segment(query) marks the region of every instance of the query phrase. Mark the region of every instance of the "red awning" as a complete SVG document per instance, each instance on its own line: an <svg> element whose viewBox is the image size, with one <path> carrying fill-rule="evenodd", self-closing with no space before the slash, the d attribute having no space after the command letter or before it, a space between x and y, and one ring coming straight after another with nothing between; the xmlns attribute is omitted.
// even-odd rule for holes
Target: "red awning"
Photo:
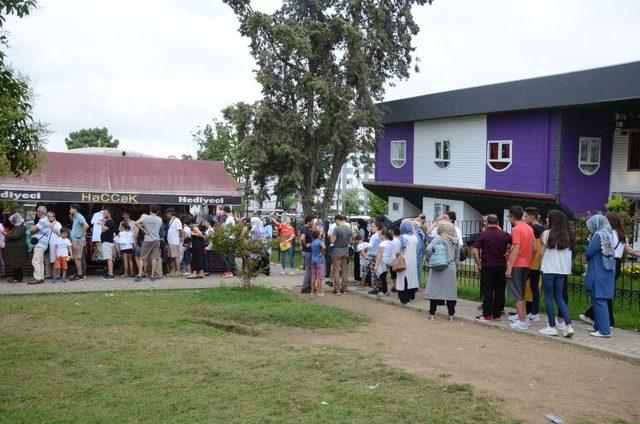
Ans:
<svg viewBox="0 0 640 424"><path fill-rule="evenodd" d="M139 203L234 204L239 203L240 197L235 182L226 170L222 162L208 161L99 155L53 152L46 152L41 168L38 172L19 178L4 179L0 185L0 199L81 202L85 200L96 203ZM125 196L125 194L138 195L139 197ZM118 194L120 196L94 196ZM175 198L176 202L169 202Z"/></svg>

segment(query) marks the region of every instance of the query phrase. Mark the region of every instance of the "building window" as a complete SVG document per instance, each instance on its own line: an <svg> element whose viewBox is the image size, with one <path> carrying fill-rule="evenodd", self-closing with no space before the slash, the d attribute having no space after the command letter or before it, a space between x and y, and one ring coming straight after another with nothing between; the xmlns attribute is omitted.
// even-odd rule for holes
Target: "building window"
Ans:
<svg viewBox="0 0 640 424"><path fill-rule="evenodd" d="M394 211L398 211L399 209L399 203L395 202L393 202L392 205L392 210Z"/></svg>
<svg viewBox="0 0 640 424"><path fill-rule="evenodd" d="M440 141L435 141L435 151L434 162L437 167L444 169L448 167L450 163L451 155L451 149L450 151L451 144L451 140L444 140Z"/></svg>
<svg viewBox="0 0 640 424"><path fill-rule="evenodd" d="M601 139L593 137L580 137L579 142L579 162L578 164L580 171L586 175L593 175L599 169L600 161Z"/></svg>
<svg viewBox="0 0 640 424"><path fill-rule="evenodd" d="M401 168L406 162L406 140L398 140L396 141L391 141L391 149L390 156L391 164L396 168Z"/></svg>
<svg viewBox="0 0 640 424"><path fill-rule="evenodd" d="M629 134L628 157L628 171L640 171L640 132L633 132Z"/></svg>
<svg viewBox="0 0 640 424"><path fill-rule="evenodd" d="M488 141L487 165L493 170L497 172L502 172L509 168L512 162L512 140L507 140L505 141Z"/></svg>
<svg viewBox="0 0 640 424"><path fill-rule="evenodd" d="M434 206L434 222L437 221L438 217L450 211L450 205L441 203L435 203Z"/></svg>

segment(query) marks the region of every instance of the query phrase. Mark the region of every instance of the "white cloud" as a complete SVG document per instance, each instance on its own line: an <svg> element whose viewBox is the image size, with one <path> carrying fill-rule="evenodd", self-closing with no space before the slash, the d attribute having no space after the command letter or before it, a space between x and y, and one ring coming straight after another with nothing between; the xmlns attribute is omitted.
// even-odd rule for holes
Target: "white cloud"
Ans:
<svg viewBox="0 0 640 424"><path fill-rule="evenodd" d="M106 126L121 142L121 146L163 156L195 151L190 134L198 125L203 125L231 102L257 100L261 91L253 76L254 63L249 54L248 41L237 34L238 23L230 9L221 2L120 0L105 2L82 0L40 0L40 8L32 16L19 20L10 18L7 27L11 32L10 61L31 78L38 97L35 112L37 119L47 122L55 133L50 137L49 149L65 150L63 139L70 131L93 126ZM640 59L640 30L636 18L640 13L640 2L633 0L606 2L598 0L537 0L523 1L501 0L436 0L432 6L416 8L416 19L422 29L415 42L421 61L421 72L389 89L387 98L392 99L451 89L621 63ZM280 2L275 0L258 0L260 7L272 9Z"/></svg>

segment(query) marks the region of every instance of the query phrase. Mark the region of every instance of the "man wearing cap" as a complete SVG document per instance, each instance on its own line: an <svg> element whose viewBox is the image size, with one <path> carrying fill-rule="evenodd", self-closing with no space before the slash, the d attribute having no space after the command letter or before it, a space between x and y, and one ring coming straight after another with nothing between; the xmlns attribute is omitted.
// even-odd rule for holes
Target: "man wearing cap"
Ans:
<svg viewBox="0 0 640 424"><path fill-rule="evenodd" d="M168 208L166 211L168 221L167 238L167 242L169 246L170 266L170 271L169 276L174 277L180 276L180 249L182 226L182 222L176 217L174 208Z"/></svg>

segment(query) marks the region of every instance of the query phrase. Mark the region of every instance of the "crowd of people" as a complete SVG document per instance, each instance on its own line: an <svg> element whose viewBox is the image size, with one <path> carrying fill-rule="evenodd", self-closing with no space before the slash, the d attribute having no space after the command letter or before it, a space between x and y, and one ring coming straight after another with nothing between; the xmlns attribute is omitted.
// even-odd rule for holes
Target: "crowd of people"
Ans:
<svg viewBox="0 0 640 424"><path fill-rule="evenodd" d="M12 271L12 283L23 282L22 270L28 256L28 245L32 246L33 284L42 284L48 276L52 283L66 283L72 271L74 280L84 280L86 273L86 258L104 262L104 280L113 280L116 263L122 271L121 277L132 277L137 282L147 277L152 281L166 273L171 277L202 278L211 273L210 255L212 234L217 226L225 227L243 225L251 240L263 242L264 250L258 255L261 266L268 276L273 247L277 247L282 275L296 273L295 246L299 240L303 271L302 292L322 296L325 280L336 295L346 294L351 261L357 292L371 285L370 295L385 296L395 293L403 304L413 301L423 279L423 267L429 270L423 297L429 301L428 319L435 320L438 306L446 306L449 320L453 320L456 308L458 269L474 260L479 275L482 299L481 314L475 319L482 322L500 321L504 317L505 295L515 303L516 313L508 316L512 329L526 330L540 321L541 288L548 317L548 325L539 331L543 334L571 337L574 333L568 308L567 279L572 273L573 251L576 238L567 216L560 210L549 210L544 226L537 208L510 207L508 216L512 233L502 230L498 215L488 214L470 252L464 244L461 230L455 225L457 214L450 210L428 225L424 214L392 222L382 214L369 224L364 219L357 219L355 229L344 215L336 214L331 225L308 215L298 229L289 215L282 219L275 215L239 219L229 207L219 207L214 215L208 215L199 219L184 213L179 216L173 208L166 209L162 218L159 206L153 205L135 221L124 210L117 225L109 208L102 209L87 220L76 203L69 207L70 228L63 228L54 213L43 206L38 207L33 225L27 227L22 216L14 212L0 230L1 266ZM584 284L590 295L592 306L579 317L592 325L594 337L610 337L614 321L612 300L615 294L615 282L620 275L623 254L640 257L640 253L631 249L620 216L615 212L593 215L587 222L590 235L585 253L588 264ZM236 253L231 249L222 256L224 266L223 279L236 275ZM528 292L531 300L524 300Z"/></svg>

